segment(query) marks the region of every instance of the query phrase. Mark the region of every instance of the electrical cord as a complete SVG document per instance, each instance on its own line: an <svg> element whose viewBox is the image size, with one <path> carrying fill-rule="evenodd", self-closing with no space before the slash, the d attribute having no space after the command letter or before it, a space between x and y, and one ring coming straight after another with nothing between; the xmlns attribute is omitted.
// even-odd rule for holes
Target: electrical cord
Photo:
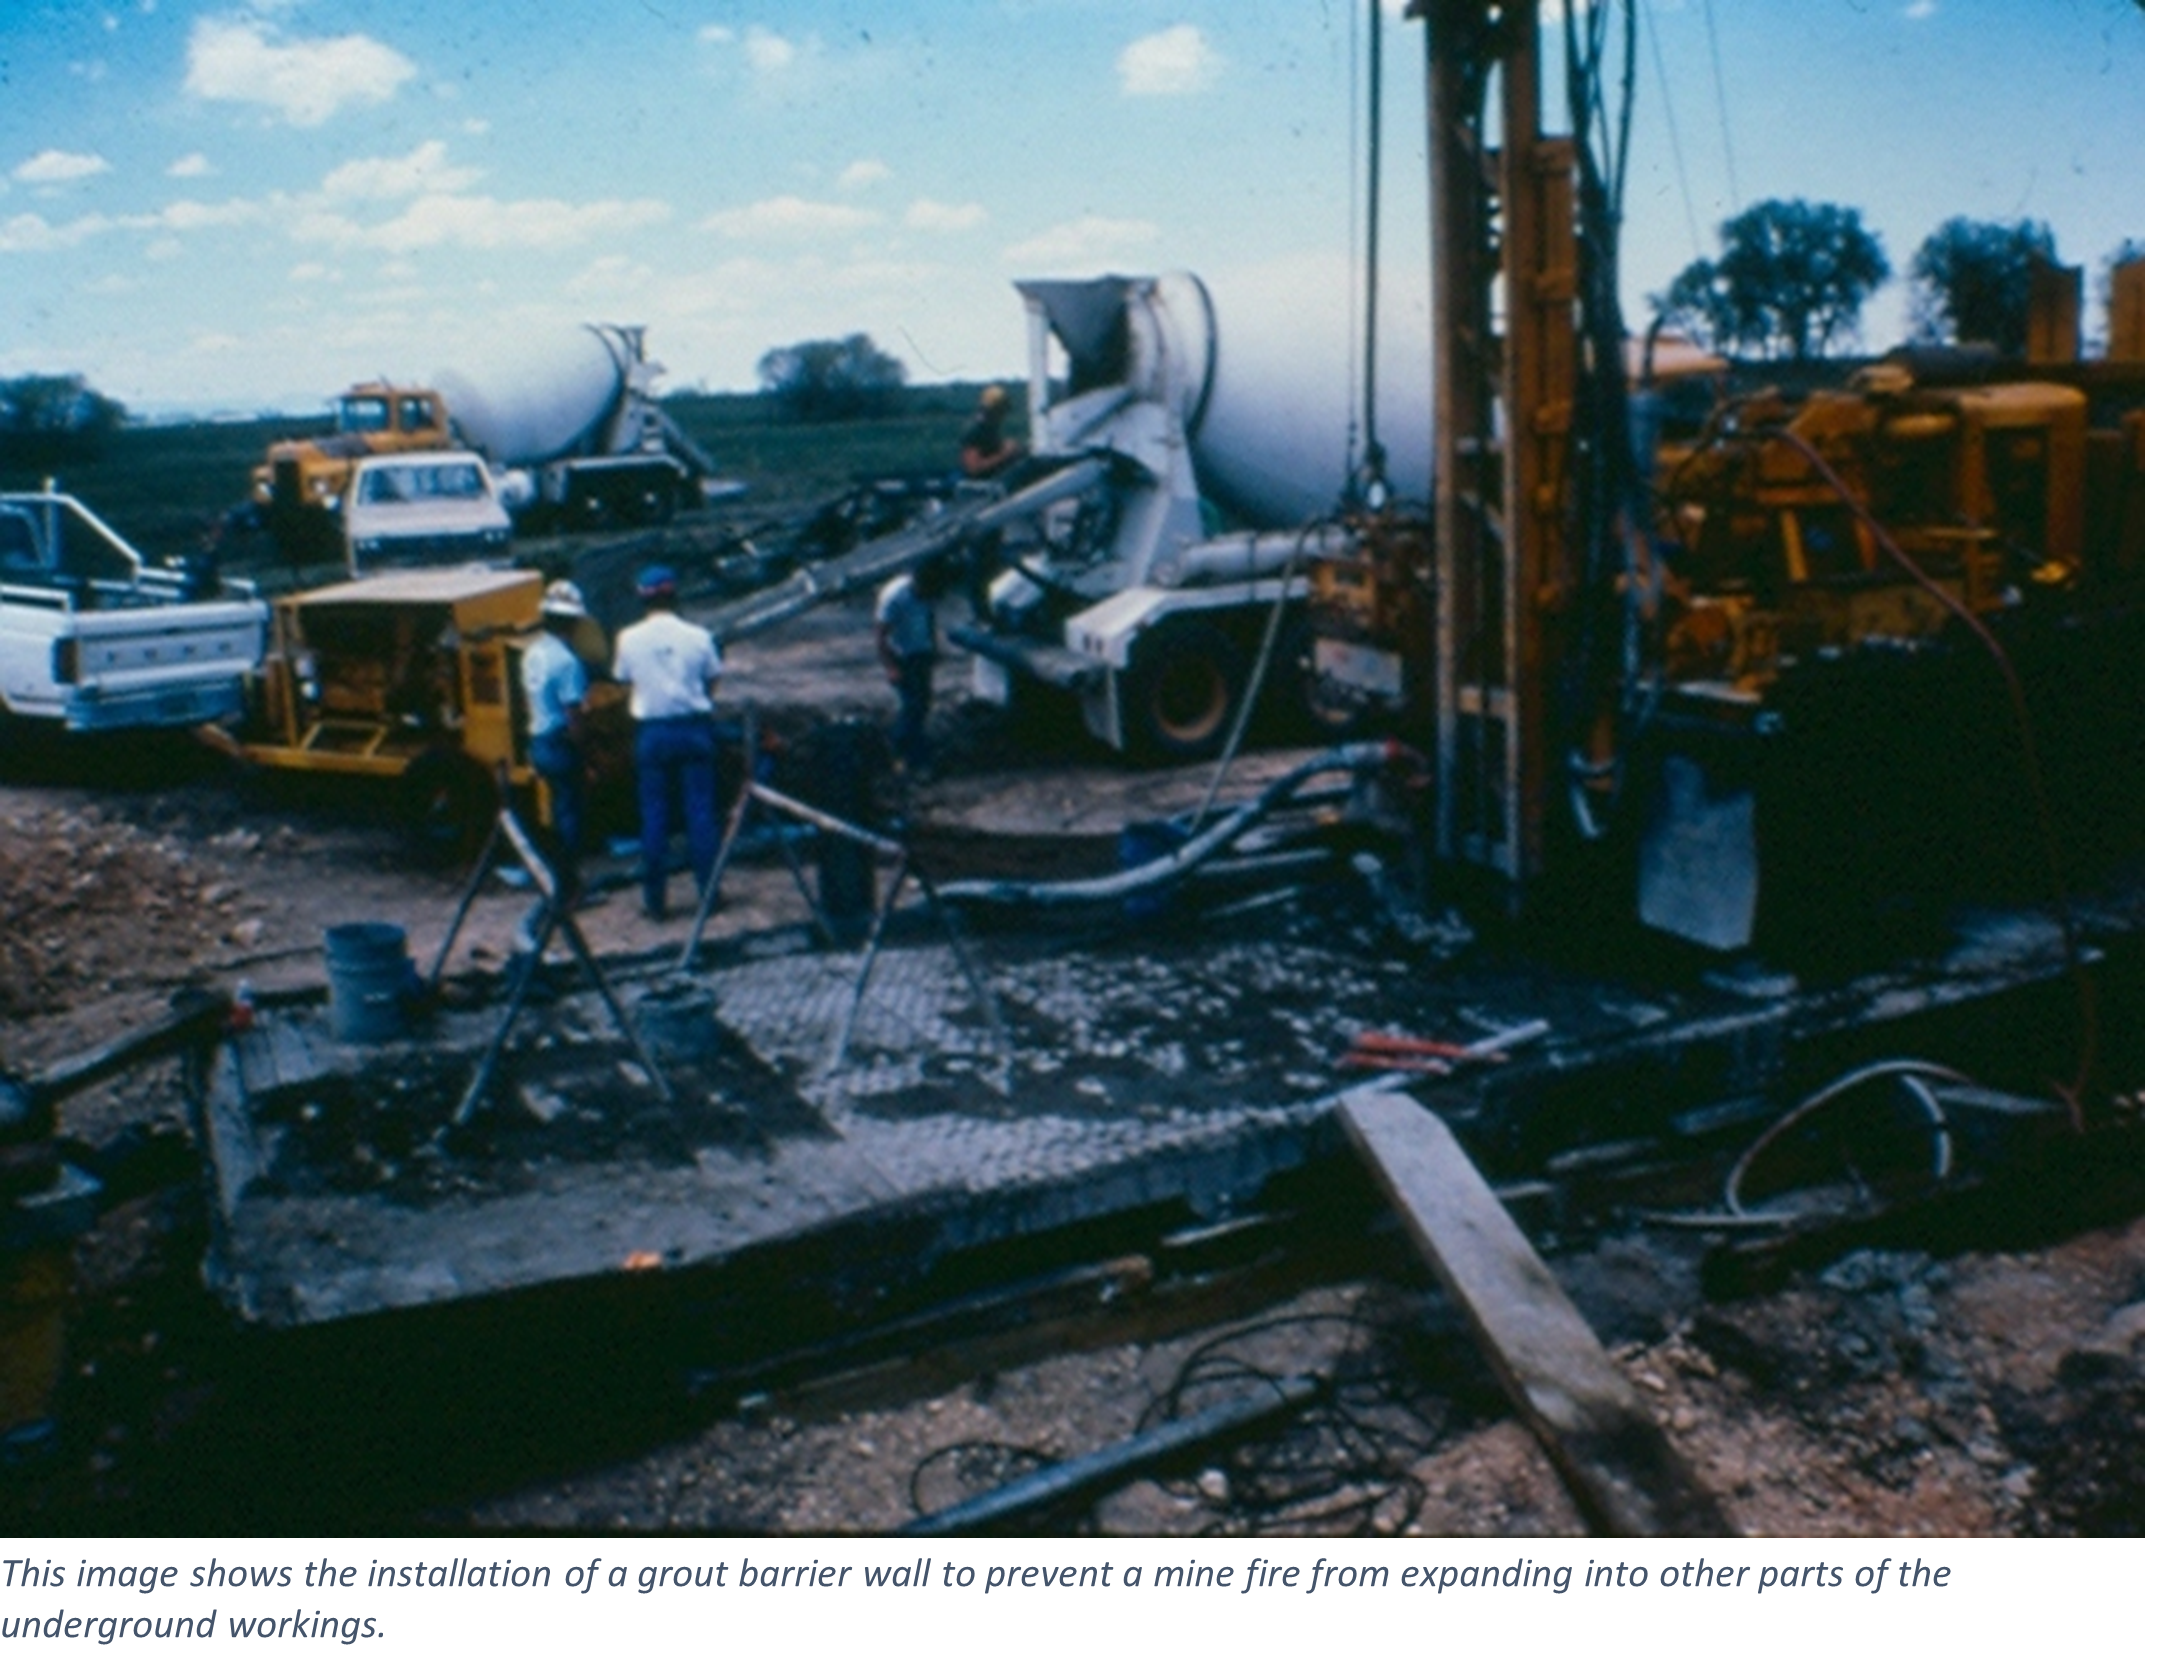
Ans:
<svg viewBox="0 0 2157 1656"><path fill-rule="evenodd" d="M1275 1389L1318 1366L1300 1361L1293 1371L1273 1368L1243 1348L1254 1342L1329 1328L1342 1330L1341 1343L1322 1367L1326 1383L1321 1399L1272 1433L1223 1445L1207 1457L1208 1469L1226 1479L1225 1492L1210 1478L1171 1476L1152 1481L1214 1513L1199 1533L1215 1535L1290 1533L1393 1535L1407 1530L1429 1497L1411 1467L1434 1451L1449 1425L1443 1400L1396 1378L1413 1367L1383 1348L1389 1325L1372 1320L1360 1306L1356 1311L1291 1313L1261 1319L1216 1334L1188 1352L1165 1388L1142 1410L1133 1435L1217 1406L1229 1394ZM923 1516L989 1491L1059 1459L1035 1446L977 1437L942 1446L920 1459L909 1476L908 1497L914 1511Z"/></svg>
<svg viewBox="0 0 2157 1656"><path fill-rule="evenodd" d="M1733 1219L1754 1219L1742 1198L1745 1179L1762 1153L1794 1127L1842 1097L1875 1080L1892 1078L1919 1106L1931 1125L1933 1140L1932 1178L1935 1185L1944 1185L1952 1174L1952 1136L1944 1110L1926 1083L1930 1079L1968 1086L1968 1078L1950 1068L1916 1059L1891 1059L1870 1064L1848 1073L1807 1097L1775 1121L1737 1158L1724 1182L1724 1205Z"/></svg>

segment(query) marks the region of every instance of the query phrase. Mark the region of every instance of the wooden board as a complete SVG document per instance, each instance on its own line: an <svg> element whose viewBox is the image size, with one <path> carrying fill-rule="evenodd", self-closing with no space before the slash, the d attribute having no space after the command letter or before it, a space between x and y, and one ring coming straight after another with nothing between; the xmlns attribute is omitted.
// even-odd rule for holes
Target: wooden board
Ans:
<svg viewBox="0 0 2157 1656"><path fill-rule="evenodd" d="M1338 1111L1349 1138L1408 1225L1420 1253L1466 1311L1478 1342L1507 1392L1550 1456L1594 1528L1615 1535L1725 1536L1733 1533L1727 1519L1669 1444L1646 1407L1439 1117L1408 1096L1372 1092L1343 1099Z"/></svg>

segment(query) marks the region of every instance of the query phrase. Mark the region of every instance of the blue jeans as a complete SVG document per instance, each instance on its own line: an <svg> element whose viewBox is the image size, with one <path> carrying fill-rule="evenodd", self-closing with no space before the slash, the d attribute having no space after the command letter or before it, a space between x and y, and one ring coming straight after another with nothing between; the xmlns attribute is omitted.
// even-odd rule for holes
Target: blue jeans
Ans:
<svg viewBox="0 0 2157 1656"><path fill-rule="evenodd" d="M933 675L937 659L931 654L901 656L896 687L899 699L899 709L892 735L893 749L899 759L911 769L923 767L930 758L928 724L933 702Z"/></svg>
<svg viewBox="0 0 2157 1656"><path fill-rule="evenodd" d="M663 911L667 884L667 858L673 802L679 798L699 892L717 857L719 838L715 762L716 736L709 717L693 716L639 722L636 733L636 762L640 813L644 903L649 912Z"/></svg>
<svg viewBox="0 0 2157 1656"><path fill-rule="evenodd" d="M582 848L585 811L585 781L583 760L565 731L533 735L528 748L532 769L547 785L552 823L553 865L558 876L573 889Z"/></svg>

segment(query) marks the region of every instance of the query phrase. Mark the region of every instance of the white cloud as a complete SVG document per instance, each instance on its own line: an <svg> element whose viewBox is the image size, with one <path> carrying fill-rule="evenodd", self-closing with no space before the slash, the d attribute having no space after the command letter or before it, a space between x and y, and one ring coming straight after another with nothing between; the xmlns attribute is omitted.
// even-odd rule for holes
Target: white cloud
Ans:
<svg viewBox="0 0 2157 1656"><path fill-rule="evenodd" d="M266 22L198 19L189 38L186 91L206 100L266 105L294 126L319 126L345 106L385 103L418 69L406 56L364 34L283 42Z"/></svg>
<svg viewBox="0 0 2157 1656"><path fill-rule="evenodd" d="M1912 3L1905 7L1903 14L1907 19L1922 20L1931 17L1937 12L1937 0L1912 0Z"/></svg>
<svg viewBox="0 0 2157 1656"><path fill-rule="evenodd" d="M697 38L700 42L710 44L722 44L731 43L736 37L735 32L731 27L723 25L705 25L697 32Z"/></svg>
<svg viewBox="0 0 2157 1656"><path fill-rule="evenodd" d="M614 299L641 292L654 277L652 267L619 254L608 254L597 258L566 283L564 291L573 297Z"/></svg>
<svg viewBox="0 0 2157 1656"><path fill-rule="evenodd" d="M1041 266L1066 266L1090 264L1157 241L1159 228L1149 221L1111 219L1091 214L1053 227L1005 249L1002 256L1007 262Z"/></svg>
<svg viewBox="0 0 2157 1656"><path fill-rule="evenodd" d="M841 189L858 189L889 180L893 176L891 168L881 160L865 158L850 163L838 176L837 183Z"/></svg>
<svg viewBox="0 0 2157 1656"><path fill-rule="evenodd" d="M938 232L951 232L972 229L985 222L987 215L985 207L977 202L953 204L923 198L913 201L904 214L904 225L910 229Z"/></svg>
<svg viewBox="0 0 2157 1656"><path fill-rule="evenodd" d="M288 273L288 280L298 283L334 282L342 278L330 267L316 261L304 261L293 266Z"/></svg>
<svg viewBox="0 0 2157 1656"><path fill-rule="evenodd" d="M183 198L170 203L156 213L145 217L131 217L124 221L129 228L160 228L176 233L255 222L265 216L264 204L236 198L221 204L209 204Z"/></svg>
<svg viewBox="0 0 2157 1656"><path fill-rule="evenodd" d="M767 74L783 71L793 63L797 55L797 48L782 36L760 25L752 25L745 33L743 44L750 63L757 72Z"/></svg>
<svg viewBox="0 0 2157 1656"><path fill-rule="evenodd" d="M368 247L402 253L441 245L472 249L521 248L564 248L660 222L670 214L665 203L654 200L608 200L579 204L546 198L504 201L489 197L436 194L419 197L394 218L376 225L362 225L340 214L324 211L305 215L291 230L295 240L345 247Z"/></svg>
<svg viewBox="0 0 2157 1656"><path fill-rule="evenodd" d="M383 200L428 194L455 194L481 178L480 170L448 166L445 145L441 140L429 140L402 157L358 159L339 166L324 178L322 189L331 198Z"/></svg>
<svg viewBox="0 0 2157 1656"><path fill-rule="evenodd" d="M114 222L102 215L87 215L58 226L49 224L41 215L29 212L0 222L0 252L50 252L72 247L112 228Z"/></svg>
<svg viewBox="0 0 2157 1656"><path fill-rule="evenodd" d="M748 238L833 234L859 230L880 222L880 215L870 210L841 204L815 202L789 195L715 213L703 222L703 228L717 230L730 236Z"/></svg>
<svg viewBox="0 0 2157 1656"><path fill-rule="evenodd" d="M136 291L141 285L137 279L116 273L109 273L86 283L85 291L101 295L118 295Z"/></svg>
<svg viewBox="0 0 2157 1656"><path fill-rule="evenodd" d="M461 130L468 135L479 136L487 134L491 129L491 122L484 118L476 117L468 117L460 123Z"/></svg>
<svg viewBox="0 0 2157 1656"><path fill-rule="evenodd" d="M1174 95L1202 91L1216 81L1222 62L1195 25L1181 24L1131 42L1118 56L1117 69L1124 93L1133 96Z"/></svg>
<svg viewBox="0 0 2157 1656"><path fill-rule="evenodd" d="M195 152L174 161L166 170L166 176L178 179L204 177L213 174L215 169L204 154Z"/></svg>
<svg viewBox="0 0 2157 1656"><path fill-rule="evenodd" d="M183 244L175 237L165 237L148 243L144 249L144 258L153 262L167 262L180 257L183 252Z"/></svg>
<svg viewBox="0 0 2157 1656"><path fill-rule="evenodd" d="M102 156L46 149L17 166L11 174L18 182L47 185L69 183L110 171L110 165Z"/></svg>

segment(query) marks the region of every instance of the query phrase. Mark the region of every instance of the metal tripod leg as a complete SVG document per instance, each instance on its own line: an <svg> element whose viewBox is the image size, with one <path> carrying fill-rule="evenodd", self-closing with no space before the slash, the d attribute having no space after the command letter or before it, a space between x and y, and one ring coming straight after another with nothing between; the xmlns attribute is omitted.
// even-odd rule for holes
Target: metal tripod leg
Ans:
<svg viewBox="0 0 2157 1656"><path fill-rule="evenodd" d="M452 1117L451 1127L465 1126L474 1115L492 1079L515 1022L543 961L545 949L556 930L560 930L605 1004L615 1024L663 1100L674 1104L675 1094L612 990L573 917L563 909L565 894L512 810L505 805L497 818L497 833L506 839L544 897L547 905L533 951L519 959L510 997L478 1069Z"/></svg>
<svg viewBox="0 0 2157 1656"><path fill-rule="evenodd" d="M836 1072L843 1063L861 1002L866 989L885 926L903 889L910 867L909 857L902 854L883 902L879 906L866 942L847 1006L823 1074L828 1076Z"/></svg>
<svg viewBox="0 0 2157 1656"><path fill-rule="evenodd" d="M994 998L972 959L955 920L929 878L916 870L915 877L931 909L944 929L953 954L975 995L990 1028L998 1054L998 1067L994 1081L998 1091L1008 1096L1014 1059L1009 1037Z"/></svg>
<svg viewBox="0 0 2157 1656"><path fill-rule="evenodd" d="M425 979L426 988L431 995L438 990L441 977L454 944L483 884L502 839L502 825L498 815L478 856L454 910L452 919Z"/></svg>
<svg viewBox="0 0 2157 1656"><path fill-rule="evenodd" d="M721 845L699 895L699 901L688 936L675 968L676 972L686 972L692 964L716 900L722 878L747 818L753 799L752 790L745 784L731 812Z"/></svg>
<svg viewBox="0 0 2157 1656"><path fill-rule="evenodd" d="M546 915L538 931L535 947L528 955L519 955L509 999L480 1064L450 1120L449 1128L460 1128L470 1123L489 1085L518 1015L540 967L546 947L556 927L558 917L550 897Z"/></svg>

